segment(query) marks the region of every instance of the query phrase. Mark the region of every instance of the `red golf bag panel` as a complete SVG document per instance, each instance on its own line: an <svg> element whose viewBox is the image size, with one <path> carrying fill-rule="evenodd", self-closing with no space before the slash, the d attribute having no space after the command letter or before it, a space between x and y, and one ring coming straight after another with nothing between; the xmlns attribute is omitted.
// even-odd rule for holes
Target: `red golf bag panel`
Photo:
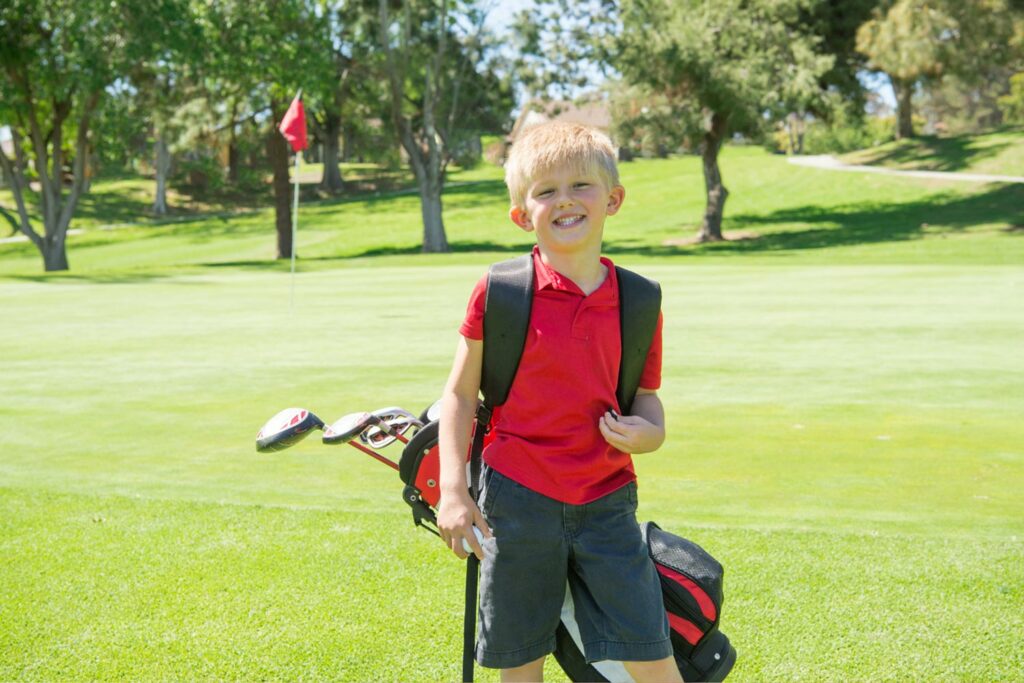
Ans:
<svg viewBox="0 0 1024 683"><path fill-rule="evenodd" d="M399 462L399 472L401 480L406 484L403 491L403 498L413 509L413 515L417 525L422 525L427 522L436 527L436 510L440 496L439 481L440 464L439 459L438 436L439 424L436 420L426 424L404 447ZM485 445L494 437L489 431L485 436Z"/></svg>

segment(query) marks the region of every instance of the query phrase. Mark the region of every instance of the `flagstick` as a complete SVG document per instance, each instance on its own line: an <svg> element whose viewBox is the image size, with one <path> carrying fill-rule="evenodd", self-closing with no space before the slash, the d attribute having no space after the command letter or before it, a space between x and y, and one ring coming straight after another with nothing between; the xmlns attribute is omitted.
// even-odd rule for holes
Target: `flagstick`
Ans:
<svg viewBox="0 0 1024 683"><path fill-rule="evenodd" d="M295 185L292 220L291 265L290 312L294 307L295 275L296 248L297 230L297 218L299 198L299 174L302 151L296 151L295 164L295 173L293 181Z"/></svg>

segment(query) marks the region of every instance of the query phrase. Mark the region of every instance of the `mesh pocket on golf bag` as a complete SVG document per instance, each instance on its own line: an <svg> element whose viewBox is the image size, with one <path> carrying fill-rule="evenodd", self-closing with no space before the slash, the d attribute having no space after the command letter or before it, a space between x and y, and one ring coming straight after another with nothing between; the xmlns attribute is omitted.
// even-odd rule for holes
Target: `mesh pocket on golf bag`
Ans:
<svg viewBox="0 0 1024 683"><path fill-rule="evenodd" d="M651 521L642 526L642 531L661 578L664 599L672 628L691 645L696 645L706 632L716 624L723 599L722 581L723 569L721 564L695 543L664 531Z"/></svg>
<svg viewBox="0 0 1024 683"><path fill-rule="evenodd" d="M676 661L685 680L722 680L731 670L737 654L727 638L717 629L723 601L723 566L696 543L662 530L653 522L641 524L641 530L661 580L664 604L669 622Z"/></svg>

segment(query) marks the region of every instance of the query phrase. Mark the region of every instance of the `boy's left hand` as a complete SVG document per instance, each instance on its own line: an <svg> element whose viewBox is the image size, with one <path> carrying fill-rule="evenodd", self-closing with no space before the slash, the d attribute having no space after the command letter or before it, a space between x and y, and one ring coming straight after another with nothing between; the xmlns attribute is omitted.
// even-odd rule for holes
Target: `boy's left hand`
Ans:
<svg viewBox="0 0 1024 683"><path fill-rule="evenodd" d="M665 438L665 429L637 415L619 416L608 410L599 420L599 430L607 442L616 449L625 453L634 454L653 452L661 446Z"/></svg>

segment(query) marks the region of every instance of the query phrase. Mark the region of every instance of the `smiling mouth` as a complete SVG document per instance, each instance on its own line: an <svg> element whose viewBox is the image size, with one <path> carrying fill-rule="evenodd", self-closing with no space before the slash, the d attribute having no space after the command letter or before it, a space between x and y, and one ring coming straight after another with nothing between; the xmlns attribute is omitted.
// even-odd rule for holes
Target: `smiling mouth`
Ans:
<svg viewBox="0 0 1024 683"><path fill-rule="evenodd" d="M570 216L564 216L554 220L553 224L559 227L572 227L579 224L585 217L581 215L572 215Z"/></svg>

